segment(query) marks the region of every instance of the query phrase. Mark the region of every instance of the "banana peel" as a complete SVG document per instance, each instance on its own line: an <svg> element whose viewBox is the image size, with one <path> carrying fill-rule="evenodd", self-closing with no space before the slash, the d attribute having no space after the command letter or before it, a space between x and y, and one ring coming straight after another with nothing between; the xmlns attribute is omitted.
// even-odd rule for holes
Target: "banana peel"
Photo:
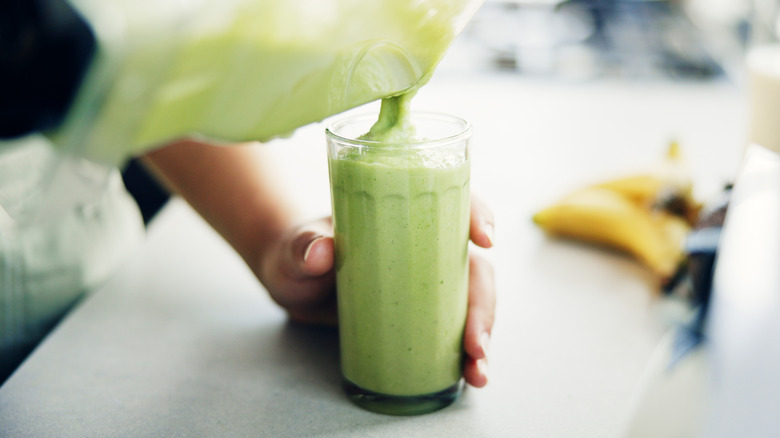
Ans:
<svg viewBox="0 0 780 438"><path fill-rule="evenodd" d="M672 142L663 163L651 171L599 183L573 192L554 204L534 214L533 221L541 228L552 235L570 238L618 250L631 255L646 266L664 282L671 280L677 272L685 257L683 243L701 207L692 194L692 183L679 153L679 144Z"/></svg>

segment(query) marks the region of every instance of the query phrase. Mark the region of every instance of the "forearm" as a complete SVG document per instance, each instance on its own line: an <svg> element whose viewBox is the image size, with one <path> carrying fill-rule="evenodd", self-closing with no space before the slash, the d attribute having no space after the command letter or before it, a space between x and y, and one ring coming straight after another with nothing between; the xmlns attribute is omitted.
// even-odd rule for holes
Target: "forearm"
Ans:
<svg viewBox="0 0 780 438"><path fill-rule="evenodd" d="M189 140L182 140L145 155L142 160L167 187L182 197L228 241L252 268L258 266L263 250L298 218L298 212L286 197L275 176L273 163L265 155L262 145L256 143L230 146L216 146Z"/></svg>

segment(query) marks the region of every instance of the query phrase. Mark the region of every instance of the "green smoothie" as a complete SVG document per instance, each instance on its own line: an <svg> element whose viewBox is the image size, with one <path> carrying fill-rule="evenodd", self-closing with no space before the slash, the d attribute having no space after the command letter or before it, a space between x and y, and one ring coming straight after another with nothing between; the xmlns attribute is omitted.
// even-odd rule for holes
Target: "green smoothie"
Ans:
<svg viewBox="0 0 780 438"><path fill-rule="evenodd" d="M457 385L462 375L462 340L467 308L469 209L469 163L464 142L460 148L425 148L425 140L415 137L413 124L406 115L407 96L384 101L379 120L369 132L357 141L363 147L347 147L331 152L329 161L333 203L342 367L343 374L349 383L367 391L394 396L414 396L436 393Z"/></svg>

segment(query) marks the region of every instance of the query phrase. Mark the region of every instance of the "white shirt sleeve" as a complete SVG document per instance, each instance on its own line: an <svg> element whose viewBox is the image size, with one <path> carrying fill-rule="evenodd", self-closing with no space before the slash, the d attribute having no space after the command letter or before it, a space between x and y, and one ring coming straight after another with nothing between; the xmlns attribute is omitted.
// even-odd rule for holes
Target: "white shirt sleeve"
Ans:
<svg viewBox="0 0 780 438"><path fill-rule="evenodd" d="M34 136L12 143L0 143L0 358L14 356L10 351L36 344L78 300L106 280L141 241L144 233L143 222L135 202L125 189L119 173L116 169L61 155L42 137Z"/></svg>

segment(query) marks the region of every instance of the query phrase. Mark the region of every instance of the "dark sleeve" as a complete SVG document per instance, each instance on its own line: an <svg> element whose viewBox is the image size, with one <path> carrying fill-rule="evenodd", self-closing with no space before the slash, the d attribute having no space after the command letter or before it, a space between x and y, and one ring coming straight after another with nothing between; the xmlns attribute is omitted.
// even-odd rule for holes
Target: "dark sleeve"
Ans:
<svg viewBox="0 0 780 438"><path fill-rule="evenodd" d="M18 137L32 132L43 131L57 127L63 120L83 79L96 50L96 41L93 33L86 21L63 0L0 0L0 139Z"/></svg>

